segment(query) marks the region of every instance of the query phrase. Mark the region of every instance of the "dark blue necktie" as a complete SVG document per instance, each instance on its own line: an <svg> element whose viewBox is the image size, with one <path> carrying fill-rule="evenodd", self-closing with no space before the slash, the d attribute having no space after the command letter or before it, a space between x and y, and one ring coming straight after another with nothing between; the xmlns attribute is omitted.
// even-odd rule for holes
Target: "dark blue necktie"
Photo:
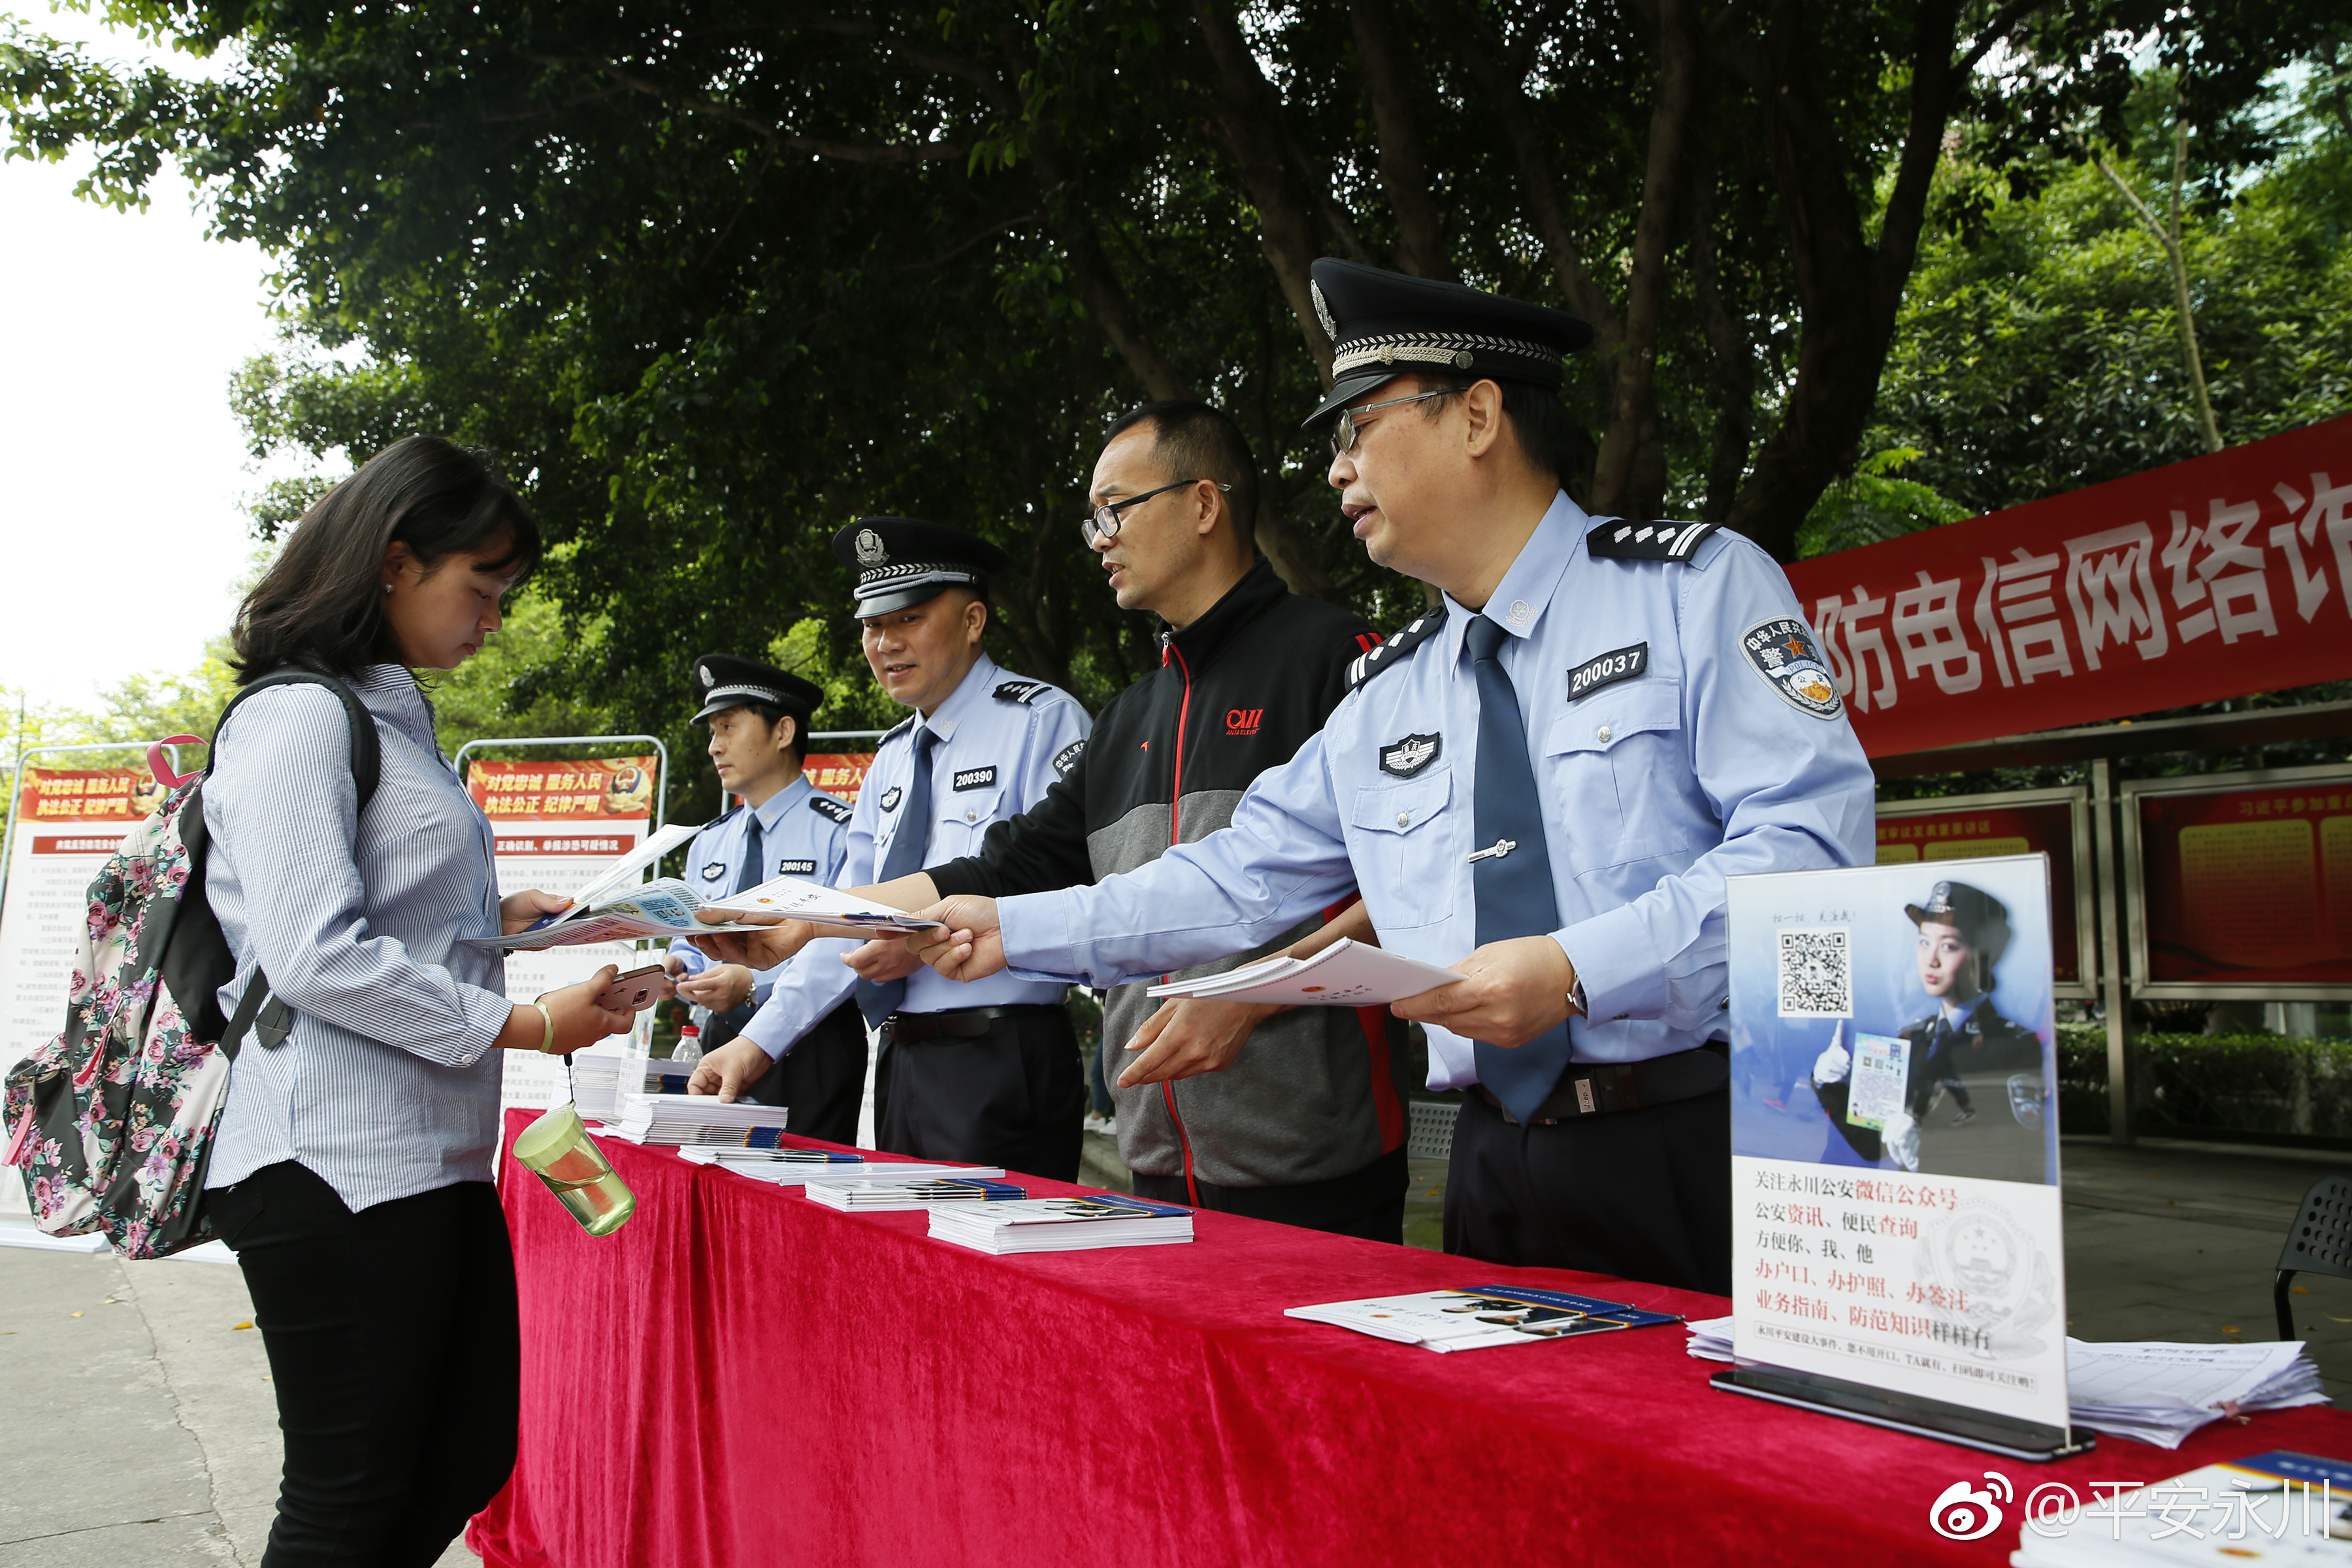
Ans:
<svg viewBox="0 0 2352 1568"><path fill-rule="evenodd" d="M919 722L913 736L912 775L900 808L900 820L877 881L886 883L923 869L931 815L931 748L936 736ZM854 987L857 1004L869 1027L877 1028L898 1008L904 996L907 984L903 979L877 984L861 980Z"/></svg>
<svg viewBox="0 0 2352 1568"><path fill-rule="evenodd" d="M1559 926L1541 807L1529 757L1527 732L1515 689L1496 657L1508 637L1498 624L1481 615L1469 621L1465 637L1479 697L1474 848L1489 852L1473 864L1476 942L1479 945L1551 932ZM1474 1041L1474 1055L1480 1080L1522 1124L1531 1121L1570 1063L1571 1047L1565 1022L1515 1049ZM1491 853L1507 839L1507 850Z"/></svg>
<svg viewBox="0 0 2352 1568"><path fill-rule="evenodd" d="M736 879L733 892L740 894L759 886L764 879L761 874L764 858L762 827L756 809L746 804L748 817L746 831L743 861Z"/></svg>

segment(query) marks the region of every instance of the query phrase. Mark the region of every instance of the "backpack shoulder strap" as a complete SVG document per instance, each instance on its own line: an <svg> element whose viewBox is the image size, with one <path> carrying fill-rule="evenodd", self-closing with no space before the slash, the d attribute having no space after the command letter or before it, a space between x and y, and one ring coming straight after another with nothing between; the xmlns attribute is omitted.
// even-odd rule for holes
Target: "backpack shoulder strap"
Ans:
<svg viewBox="0 0 2352 1568"><path fill-rule="evenodd" d="M337 678L315 671L289 668L264 676L247 685L225 709L214 731L215 743L230 715L249 697L267 687L308 683L329 689L343 705L350 728L350 766L356 788L358 808L363 812L377 790L381 768L381 745L373 717L350 686ZM205 771L209 773L217 754L216 745Z"/></svg>

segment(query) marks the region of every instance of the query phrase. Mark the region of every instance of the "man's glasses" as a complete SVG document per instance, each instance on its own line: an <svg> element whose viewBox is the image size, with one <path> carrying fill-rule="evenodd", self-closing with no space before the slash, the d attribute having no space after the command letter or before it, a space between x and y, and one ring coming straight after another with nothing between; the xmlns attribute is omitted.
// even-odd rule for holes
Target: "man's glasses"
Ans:
<svg viewBox="0 0 2352 1568"><path fill-rule="evenodd" d="M1083 538L1090 548L1116 538L1123 523L1122 514L1125 510L1162 493L1185 488L1202 481L1196 479L1167 484L1137 495L1098 506L1080 525ZM1230 492L1232 486L1219 482L1216 488L1222 492Z"/></svg>
<svg viewBox="0 0 2352 1568"><path fill-rule="evenodd" d="M1448 387L1414 395L1388 399L1340 411L1330 433L1330 447L1334 457L1348 455L1355 449L1362 426L1361 416L1376 410L1451 395L1465 389L1459 387Z"/></svg>

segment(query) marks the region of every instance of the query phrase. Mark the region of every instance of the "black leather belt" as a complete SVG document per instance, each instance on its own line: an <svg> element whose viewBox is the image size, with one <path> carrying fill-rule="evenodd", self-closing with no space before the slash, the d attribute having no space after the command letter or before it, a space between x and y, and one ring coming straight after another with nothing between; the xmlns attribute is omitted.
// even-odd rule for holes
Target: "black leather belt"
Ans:
<svg viewBox="0 0 2352 1568"><path fill-rule="evenodd" d="M987 1034L992 1021L1003 1018L1049 1016L1064 1012L1061 1006L1053 1003L977 1007L930 1013L893 1013L884 1025L885 1037L897 1044L940 1038L976 1038Z"/></svg>
<svg viewBox="0 0 2352 1568"><path fill-rule="evenodd" d="M1571 1063L1549 1098L1538 1108L1529 1125L1551 1125L1587 1117L1647 1108L1705 1096L1726 1085L1728 1079L1727 1045L1714 1041L1705 1046L1668 1056L1629 1064ZM1520 1123L1484 1084L1476 1086L1479 1094L1513 1125Z"/></svg>

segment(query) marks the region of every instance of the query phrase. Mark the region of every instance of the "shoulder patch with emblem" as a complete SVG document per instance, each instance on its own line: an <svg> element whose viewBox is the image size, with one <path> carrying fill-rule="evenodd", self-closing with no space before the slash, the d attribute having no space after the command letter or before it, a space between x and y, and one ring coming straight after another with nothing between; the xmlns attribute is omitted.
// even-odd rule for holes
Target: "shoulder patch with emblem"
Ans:
<svg viewBox="0 0 2352 1568"><path fill-rule="evenodd" d="M809 809L837 824L845 824L852 816L852 807L841 802L824 795L813 795L806 803Z"/></svg>
<svg viewBox="0 0 2352 1568"><path fill-rule="evenodd" d="M1593 558L1689 562L1705 541L1719 530L1719 524L1702 522L1649 521L1629 519L1609 519L1598 524L1586 535L1587 553Z"/></svg>
<svg viewBox="0 0 2352 1568"><path fill-rule="evenodd" d="M1567 700L1574 702L1605 687L1646 674L1648 668L1648 647L1644 642L1607 652L1585 662L1569 672Z"/></svg>
<svg viewBox="0 0 2352 1568"><path fill-rule="evenodd" d="M880 810L887 813L895 810L903 797L904 791L901 786L893 785L882 795L878 803Z"/></svg>
<svg viewBox="0 0 2352 1568"><path fill-rule="evenodd" d="M1049 683L1032 680L1010 681L1001 684L994 689L992 694L997 700L1024 704L1031 703L1040 695L1054 689Z"/></svg>
<svg viewBox="0 0 2352 1568"><path fill-rule="evenodd" d="M952 775L952 790L960 792L978 789L994 785L997 781L997 766L991 764L985 766L959 770Z"/></svg>
<svg viewBox="0 0 2352 1568"><path fill-rule="evenodd" d="M1777 616L1758 622L1740 635L1740 647L1755 671L1785 700L1801 710L1824 720L1837 719L1843 711L1840 694L1822 655L1813 628L1801 617Z"/></svg>
<svg viewBox="0 0 2352 1568"><path fill-rule="evenodd" d="M787 858L779 860L776 869L778 875L811 876L814 874L817 868L815 860L808 858Z"/></svg>
<svg viewBox="0 0 2352 1568"><path fill-rule="evenodd" d="M1405 657L1444 626L1446 614L1441 609L1425 613L1350 663L1348 675L1348 689L1351 691L1376 675L1404 661Z"/></svg>
<svg viewBox="0 0 2352 1568"><path fill-rule="evenodd" d="M1379 763L1381 771L1401 778L1412 778L1436 759L1442 750L1442 737L1437 734L1409 734L1401 740L1380 748Z"/></svg>
<svg viewBox="0 0 2352 1568"><path fill-rule="evenodd" d="M1086 747L1086 739L1082 738L1072 742L1055 754L1051 760L1050 764L1057 777L1065 777L1076 763Z"/></svg>

